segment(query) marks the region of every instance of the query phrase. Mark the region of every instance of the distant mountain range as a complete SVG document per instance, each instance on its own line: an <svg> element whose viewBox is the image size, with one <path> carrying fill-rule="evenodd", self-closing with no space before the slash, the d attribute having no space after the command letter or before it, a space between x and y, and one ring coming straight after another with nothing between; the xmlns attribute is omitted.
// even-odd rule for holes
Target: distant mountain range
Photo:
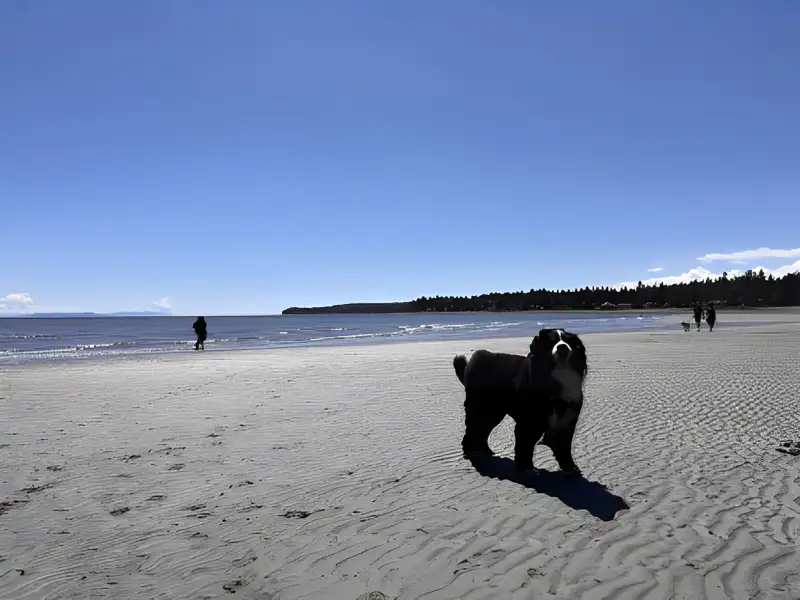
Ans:
<svg viewBox="0 0 800 600"><path fill-rule="evenodd" d="M0 318L92 318L115 317L144 317L167 316L172 316L170 312L162 311L121 311L123 312L105 313L84 312L80 313L0 313Z"/></svg>

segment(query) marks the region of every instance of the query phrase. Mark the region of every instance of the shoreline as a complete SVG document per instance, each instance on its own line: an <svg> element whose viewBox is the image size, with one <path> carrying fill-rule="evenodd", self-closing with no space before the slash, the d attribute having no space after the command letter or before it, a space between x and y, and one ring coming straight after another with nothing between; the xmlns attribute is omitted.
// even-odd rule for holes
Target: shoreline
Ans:
<svg viewBox="0 0 800 600"><path fill-rule="evenodd" d="M318 351L335 356L340 352L351 356L360 352L368 353L370 349L379 350L394 347L421 345L425 347L432 346L448 346L471 347L461 352L471 352L479 347L488 346L506 348L515 343L520 348L513 353L524 354L536 332L532 332L530 336L508 335L423 339L379 337L349 341L336 340L327 342L299 343L294 345L254 348L210 348L204 351L188 349L121 354L100 355L88 357L69 357L13 363L0 361L0 373L33 367L84 366L101 365L118 362L126 364L168 362L181 362L202 364L206 360L223 360L227 357L252 360L269 355L280 356L284 353L304 353ZM704 321L698 334L692 321L692 332L686 333L677 327L681 321L675 320L658 327L643 329L626 329L580 333L582 339L602 338L606 336L659 335L710 335ZM788 324L800 323L800 310L796 319L780 320L766 319L759 321L742 320L731 322L720 328L718 322L712 335L730 330L773 328Z"/></svg>
<svg viewBox="0 0 800 600"><path fill-rule="evenodd" d="M280 326L268 325L258 319L249 327L223 320L221 326L207 343L207 351L214 352L279 350L306 347L341 347L403 343L434 340L481 339L489 340L531 335L541 327L562 327L581 333L664 330L676 326L682 320L692 321L684 311L650 311L625 310L611 312L533 311L505 314L505 320L487 320L487 313L432 313L404 315L408 320L398 318L382 323L388 315L373 315L376 319L346 321L351 315L344 315L344 321L319 314L319 325L314 324L316 317L290 316ZM60 329L12 327L0 332L0 367L17 367L29 364L97 361L115 359L132 359L193 352L193 342L174 322L166 327L147 330L140 336L127 337L133 325L94 328L88 340L72 325ZM728 310L720 312L718 328L753 326L763 322L793 323L800 315L799 309ZM26 341L38 339L63 341L33 345ZM633 314L637 321L627 321ZM24 340L18 345L16 339Z"/></svg>
<svg viewBox="0 0 800 600"><path fill-rule="evenodd" d="M280 345L257 347L216 347L212 344L206 351L198 351L188 348L142 350L138 351L77 356L67 354L16 361L0 359L0 373L5 369L17 369L35 365L88 364L101 364L111 361L151 361L165 358L195 360L204 355L222 356L227 354L279 352L308 349L328 349L345 351L354 349L409 344L491 342L502 340L522 339L526 336L498 332L472 336L458 336L421 339L405 336L378 335L345 339L335 337L328 340L288 343ZM800 322L800 309L796 312L761 313L762 319L751 320L752 314L733 313L740 318L719 320L714 333L732 328L736 329L757 327L767 324L783 324ZM663 323L652 327L627 329L623 327L614 330L581 332L581 336L667 332L676 331L681 314L665 315ZM703 321L702 330L707 329ZM530 339L536 334L532 330Z"/></svg>
<svg viewBox="0 0 800 600"><path fill-rule="evenodd" d="M217 334L221 339L210 338L206 343L207 352L282 350L307 347L337 347L342 348L426 341L469 339L496 339L531 334L543 327L558 326L585 332L607 331L618 332L661 329L671 327L675 320L673 316L661 312L630 320L630 315L606 315L583 318L586 313L547 323L551 315L538 315L519 321L513 316L505 321L472 320L471 315L462 315L452 318L417 318L407 321L399 320L373 325L371 321L351 323L330 322L316 330L301 327L295 331L290 324L282 324L288 331L280 331L281 335L270 338L256 328L252 332L237 331L229 337L224 329ZM124 359L165 355L194 353L191 341L165 338L157 345L149 345L118 337L111 332L103 340L87 345L68 345L38 350L0 351L0 364L12 367L35 363L85 362L119 358ZM302 332L306 339L292 339L288 333ZM383 321L386 316L380 315L376 318ZM48 335L43 331L37 335Z"/></svg>

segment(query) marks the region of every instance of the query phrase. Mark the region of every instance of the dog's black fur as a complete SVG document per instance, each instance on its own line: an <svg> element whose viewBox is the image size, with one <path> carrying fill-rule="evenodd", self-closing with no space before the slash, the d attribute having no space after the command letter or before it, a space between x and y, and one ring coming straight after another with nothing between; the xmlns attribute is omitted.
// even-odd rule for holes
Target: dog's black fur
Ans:
<svg viewBox="0 0 800 600"><path fill-rule="evenodd" d="M532 342L527 356L491 352L487 350L477 350L468 361L464 355L455 356L453 363L456 374L466 389L465 410L466 431L462 443L465 456L470 457L493 454L488 444L488 438L492 430L508 415L515 420L515 464L518 472L533 469L533 453L535 445L543 435L542 443L550 447L561 469L566 472L580 473L571 453L572 441L582 405L582 384L587 372L587 357L585 347L577 334L557 329L542 329Z"/></svg>

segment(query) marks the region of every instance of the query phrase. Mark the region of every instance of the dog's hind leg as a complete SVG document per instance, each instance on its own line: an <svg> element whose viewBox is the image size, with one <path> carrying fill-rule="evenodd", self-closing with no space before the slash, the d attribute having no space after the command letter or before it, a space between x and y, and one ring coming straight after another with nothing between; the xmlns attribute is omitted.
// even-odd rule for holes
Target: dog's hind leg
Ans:
<svg viewBox="0 0 800 600"><path fill-rule="evenodd" d="M468 457L494 454L488 444L488 438L494 428L503 420L505 413L497 408L497 403L484 393L473 390L467 390L465 404L465 432L462 442L463 454Z"/></svg>

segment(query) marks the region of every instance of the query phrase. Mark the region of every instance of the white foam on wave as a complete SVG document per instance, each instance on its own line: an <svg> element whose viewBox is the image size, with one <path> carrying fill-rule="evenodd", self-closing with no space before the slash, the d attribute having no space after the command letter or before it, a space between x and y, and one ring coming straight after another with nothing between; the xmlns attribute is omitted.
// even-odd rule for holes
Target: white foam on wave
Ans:
<svg viewBox="0 0 800 600"><path fill-rule="evenodd" d="M433 323L431 324L412 325L404 326L398 326L402 333L407 334L412 334L425 331L440 330L465 329L473 328L477 325L475 323L453 324L443 324Z"/></svg>
<svg viewBox="0 0 800 600"><path fill-rule="evenodd" d="M102 343L90 344L85 344L77 345L71 348L67 348L64 350L72 350L72 349L80 351L83 350L91 350L107 348L130 346L134 346L138 345L134 342L129 342L123 341L121 342Z"/></svg>
<svg viewBox="0 0 800 600"><path fill-rule="evenodd" d="M398 334L395 333L362 333L360 334L356 334L333 336L318 337L309 339L308 342L315 342L333 340L356 339L379 337L390 337Z"/></svg>

